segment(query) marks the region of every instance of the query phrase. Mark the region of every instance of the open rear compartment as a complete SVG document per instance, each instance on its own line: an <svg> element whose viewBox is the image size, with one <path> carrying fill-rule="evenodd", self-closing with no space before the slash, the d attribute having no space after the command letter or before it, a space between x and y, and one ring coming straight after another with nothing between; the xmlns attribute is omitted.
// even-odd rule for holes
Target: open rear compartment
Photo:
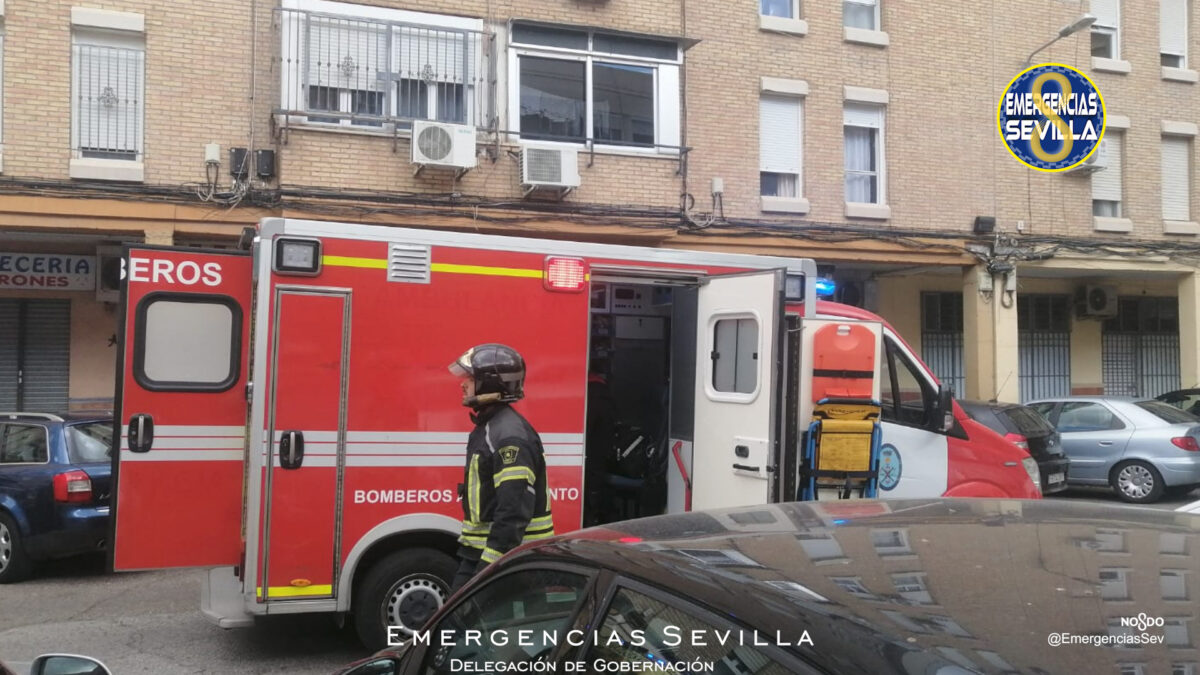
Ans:
<svg viewBox="0 0 1200 675"><path fill-rule="evenodd" d="M696 287L682 282L604 277L605 281L592 281L591 298L585 465L584 525L592 525L685 510L689 487L686 477L690 472L696 357Z"/></svg>

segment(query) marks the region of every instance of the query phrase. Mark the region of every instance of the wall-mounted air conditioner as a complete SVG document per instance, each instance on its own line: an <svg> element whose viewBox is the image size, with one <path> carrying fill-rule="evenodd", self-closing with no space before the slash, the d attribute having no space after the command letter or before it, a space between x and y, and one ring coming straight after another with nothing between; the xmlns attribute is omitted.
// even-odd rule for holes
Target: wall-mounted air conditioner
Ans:
<svg viewBox="0 0 1200 675"><path fill-rule="evenodd" d="M535 190L543 188L557 190L561 197L581 184L578 166L578 152L576 148L551 145L524 144L521 150L520 156L521 184L527 195Z"/></svg>
<svg viewBox="0 0 1200 675"><path fill-rule="evenodd" d="M423 121L414 121L412 125L411 154L412 163L422 166L435 166L468 169L476 167L476 128L471 126Z"/></svg>
<svg viewBox="0 0 1200 675"><path fill-rule="evenodd" d="M1077 305L1080 316L1098 318L1115 317L1118 312L1118 296L1116 288L1109 286L1089 285L1079 289L1077 293Z"/></svg>
<svg viewBox="0 0 1200 675"><path fill-rule="evenodd" d="M1085 174L1089 174L1106 169L1107 164L1103 157L1102 148L1097 148L1088 158L1081 163L1063 172L1065 174L1072 174L1076 173Z"/></svg>

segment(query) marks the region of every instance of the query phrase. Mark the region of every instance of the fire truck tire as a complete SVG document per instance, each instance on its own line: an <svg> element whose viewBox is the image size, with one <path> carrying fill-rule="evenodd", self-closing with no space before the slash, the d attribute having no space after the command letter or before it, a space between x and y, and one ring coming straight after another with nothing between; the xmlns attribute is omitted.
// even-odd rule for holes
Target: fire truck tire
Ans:
<svg viewBox="0 0 1200 675"><path fill-rule="evenodd" d="M450 594L449 589L457 567L454 558L436 550L427 548L411 548L392 553L379 560L368 571L354 598L354 614L356 630L364 645L374 651L387 646L388 626L399 626L402 631L409 632L419 629L441 606Z"/></svg>
<svg viewBox="0 0 1200 675"><path fill-rule="evenodd" d="M20 581L27 577L31 570L30 561L24 549L20 534L14 521L8 514L0 512L0 584Z"/></svg>

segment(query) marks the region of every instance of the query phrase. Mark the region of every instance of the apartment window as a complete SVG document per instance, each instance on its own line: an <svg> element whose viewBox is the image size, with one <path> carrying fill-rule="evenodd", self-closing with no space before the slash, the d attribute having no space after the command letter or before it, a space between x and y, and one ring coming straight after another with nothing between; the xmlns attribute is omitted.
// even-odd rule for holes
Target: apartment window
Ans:
<svg viewBox="0 0 1200 675"><path fill-rule="evenodd" d="M843 22L846 27L858 28L870 30L879 30L880 26L879 13L879 0L843 0Z"/></svg>
<svg viewBox="0 0 1200 675"><path fill-rule="evenodd" d="M760 0L760 14L764 16L769 16L785 18L799 18L799 0Z"/></svg>
<svg viewBox="0 0 1200 675"><path fill-rule="evenodd" d="M279 16L280 43L281 112L301 115L308 122L370 128L391 125L407 129L413 120L430 120L477 125L487 124L489 44L480 20L333 2L314 3L308 0L285 0Z"/></svg>
<svg viewBox="0 0 1200 675"><path fill-rule="evenodd" d="M1091 0L1091 12L1097 19L1091 29L1091 55L1098 58L1113 59L1119 59L1120 51L1119 35L1120 17L1120 0Z"/></svg>
<svg viewBox="0 0 1200 675"><path fill-rule="evenodd" d="M1176 533L1161 533L1159 549L1161 555L1179 555L1184 556L1188 555L1187 548L1187 535Z"/></svg>
<svg viewBox="0 0 1200 675"><path fill-rule="evenodd" d="M510 64L513 72L511 96L512 117L517 120L522 138L581 143L590 141L607 146L663 147L676 152L679 139L679 79L680 47L675 41L517 23L512 28Z"/></svg>
<svg viewBox="0 0 1200 675"><path fill-rule="evenodd" d="M1162 140L1162 175L1161 192L1163 219L1169 221L1190 221L1191 182L1190 173L1192 143L1190 138L1177 136L1164 136Z"/></svg>
<svg viewBox="0 0 1200 675"><path fill-rule="evenodd" d="M74 158L141 162L143 153L145 43L142 33L76 27L72 35L72 148Z"/></svg>
<svg viewBox="0 0 1200 675"><path fill-rule="evenodd" d="M1105 600L1129 600L1127 570L1121 569L1102 569L1099 571L1100 591L1101 598Z"/></svg>
<svg viewBox="0 0 1200 675"><path fill-rule="evenodd" d="M1160 583L1162 596L1164 600L1188 600L1186 570L1162 570L1160 573Z"/></svg>
<svg viewBox="0 0 1200 675"><path fill-rule="evenodd" d="M871 105L847 104L844 109L844 140L845 198L847 202L856 203L885 204L883 185L883 164L884 107Z"/></svg>
<svg viewBox="0 0 1200 675"><path fill-rule="evenodd" d="M1100 155L1098 162L1105 168L1092 174L1093 215L1097 217L1120 218L1124 215L1122 207L1122 171L1123 137L1121 133L1110 130L1106 135L1097 151Z"/></svg>
<svg viewBox="0 0 1200 675"><path fill-rule="evenodd" d="M1171 675L1196 675L1196 664L1192 663L1177 663L1172 665Z"/></svg>
<svg viewBox="0 0 1200 675"><path fill-rule="evenodd" d="M906 601L915 605L930 605L935 604L926 584L926 577L924 573L901 573L892 575L892 583L897 593Z"/></svg>
<svg viewBox="0 0 1200 675"><path fill-rule="evenodd" d="M1161 65L1166 67L1181 68L1187 68L1188 10L1188 0L1160 0L1160 57Z"/></svg>
<svg viewBox="0 0 1200 675"><path fill-rule="evenodd" d="M860 577L832 577L831 579L840 589L857 598L875 600L879 598L864 586Z"/></svg>
<svg viewBox="0 0 1200 675"><path fill-rule="evenodd" d="M1165 642L1169 647L1184 648L1191 647L1192 643L1190 637L1190 617L1176 617L1174 618L1166 618L1164 628Z"/></svg>
<svg viewBox="0 0 1200 675"><path fill-rule="evenodd" d="M912 554L908 541L907 530L903 529L891 529L889 530L872 530L870 535L872 544L878 555L883 556Z"/></svg>
<svg viewBox="0 0 1200 675"><path fill-rule="evenodd" d="M763 95L760 99L760 188L762 196L771 197L797 198L801 196L802 136L802 99L798 97L771 95Z"/></svg>

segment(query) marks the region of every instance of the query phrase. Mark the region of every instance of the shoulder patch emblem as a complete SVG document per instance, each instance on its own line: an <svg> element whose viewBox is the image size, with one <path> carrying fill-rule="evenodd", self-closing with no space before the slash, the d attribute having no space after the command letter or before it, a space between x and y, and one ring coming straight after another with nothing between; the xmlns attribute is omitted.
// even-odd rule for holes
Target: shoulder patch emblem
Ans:
<svg viewBox="0 0 1200 675"><path fill-rule="evenodd" d="M498 452L501 458L503 464L508 465L514 464L516 462L519 452L519 446L506 446L499 449Z"/></svg>

